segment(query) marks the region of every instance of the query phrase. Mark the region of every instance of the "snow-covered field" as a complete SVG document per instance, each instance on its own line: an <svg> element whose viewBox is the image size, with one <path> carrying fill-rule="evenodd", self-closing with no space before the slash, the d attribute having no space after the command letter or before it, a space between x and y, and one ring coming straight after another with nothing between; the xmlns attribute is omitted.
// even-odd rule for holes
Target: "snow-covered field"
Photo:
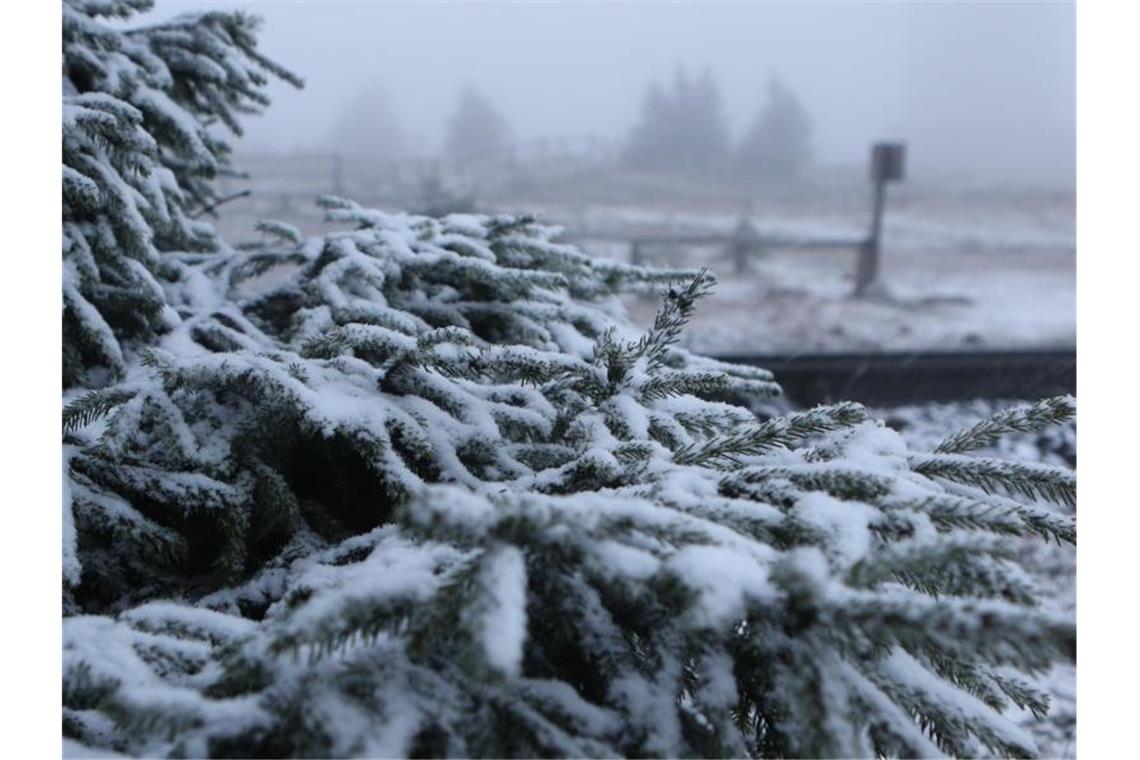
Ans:
<svg viewBox="0 0 1140 760"><path fill-rule="evenodd" d="M855 250L772 250L754 260L750 272L738 276L721 245L650 247L647 261L689 267L709 267L720 279L716 292L701 305L684 338L690 348L707 353L788 353L879 350L965 350L1072 347L1075 343L1075 199L1071 189L995 186L966 178L943 177L912 179L889 188L885 221L880 286L872 298L851 298ZM869 188L861 173L829 176L799 188L719 189L673 182L632 186L628 178L603 174L573 183L536 182L527 193L486 193L476 198L479 211L527 212L565 228L567 236L595 255L625 260L630 256L630 238L647 235L730 233L745 215L760 233L789 237L859 239L868 227ZM258 218L280 218L311 234L328 230L311 198L330 190L319 161L309 168L299 159L254 160L254 177L232 187L253 187L254 196L224 206L216 223L229 240L248 239ZM359 201L393 209L414 206L412 201L350 192ZM638 323L652 320L655 302L630 298L630 311Z"/></svg>
<svg viewBox="0 0 1140 760"><path fill-rule="evenodd" d="M686 334L687 346L703 353L786 353L879 350L961 350L1072 347L1075 343L1075 236L1071 213L1062 208L1044 219L999 200L971 214L956 213L936 198L887 214L884 236L880 286L872 297L854 299L851 294L856 253L852 250L772 250L753 260L751 272L735 274L722 246L659 247L649 253L651 260L682 266L706 266L719 276L718 291L703 304ZM858 239L864 230L856 220L796 219L791 213L776 224L754 214L749 217L763 235L820 239ZM739 218L711 215L701 220L662 214L657 234L664 230L731 232ZM606 229L628 225L642 230L648 227L645 211L613 209L611 220L594 222ZM611 258L628 258L630 246L624 242L583 240L584 249ZM630 308L638 322L651 319L654 303L631 299Z"/></svg>
<svg viewBox="0 0 1140 760"><path fill-rule="evenodd" d="M831 253L778 253L759 263L750 276L721 275L722 285L698 313L687 335L688 347L703 353L787 353L880 350L959 350L1068 347L1075 344L1075 298L1072 260L1030 261L999 260L986 255L960 253L953 258L924 257L906 260L899 254L885 256L884 291L869 298L854 299L850 294L854 255ZM637 302L631 306L639 321L650 316L650 308Z"/></svg>

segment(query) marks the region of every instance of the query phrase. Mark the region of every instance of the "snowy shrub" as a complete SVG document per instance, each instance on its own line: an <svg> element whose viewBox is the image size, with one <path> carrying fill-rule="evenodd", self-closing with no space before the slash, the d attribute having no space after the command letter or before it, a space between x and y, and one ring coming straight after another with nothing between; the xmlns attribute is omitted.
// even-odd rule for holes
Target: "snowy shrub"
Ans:
<svg viewBox="0 0 1140 760"><path fill-rule="evenodd" d="M764 420L722 399L773 394L778 390L763 370L718 365L675 348L680 329L711 280L704 272L668 289L653 329L639 336L615 309L612 293L677 275L591 260L526 218L391 216L329 198L330 217L353 228L308 241L281 225L265 226L275 240L210 265L222 298L182 320L118 385L83 396L67 407L71 504L80 533L69 600L75 615L66 621L69 732L83 741L145 754L330 755L711 755L1032 754L1032 739L999 713L1010 702L1043 712L1048 701L1029 678L1074 648L1070 622L1037 609L1037 590L1013 558L1010 534L1074 540L1073 519L1038 502L1072 502L1075 487L1069 471L967 455L1007 428L1037 427L1070 416L1072 404L1061 400L952 438L937 453L915 452L853 403ZM242 281L267 267L293 267L269 292L242 296Z"/></svg>
<svg viewBox="0 0 1140 760"><path fill-rule="evenodd" d="M209 180L228 169L229 146L211 127L219 123L240 135L237 114L252 112L268 102L262 90L270 73L300 86L300 80L256 52L253 18L235 13L189 14L167 23L125 31L107 26L101 18L124 18L153 6L153 0L65 0L63 7L63 165L62 169L64 278L63 385L99 385L125 372L124 339L144 344L179 320L176 311L167 304L161 283L187 276L182 263L190 252L212 252L222 245L209 225L192 218L218 199Z"/></svg>
<svg viewBox="0 0 1140 760"><path fill-rule="evenodd" d="M590 259L529 218L454 215L440 219L377 212L331 197L323 204L344 230L309 240L282 223L263 224L264 243L197 256L156 247L142 269L178 268L158 289L141 276L118 286L148 295L173 315L118 355L113 374L67 396L64 411L64 734L74 745L147 756L817 756L1034 754L1033 739L1002 711L1015 704L1043 714L1049 701L1033 679L1056 660L1074 657L1072 621L1041 608L1040 593L1013 555L1013 535L1075 541L1075 518L1050 506L1076 499L1071 471L970 454L1007 430L1035 429L1073 416L1072 399L1057 399L982 423L929 451L915 451L853 403L762 419L749 406L779 392L767 371L714 362L677 348L679 333L713 280L707 273L663 272ZM665 291L654 326L642 333L625 320L617 294L647 287ZM105 344L120 340L103 301L84 299L83 312L103 319ZM182 39L222 21L185 20ZM163 222L148 211L135 222L153 234ZM72 2L72 16L114 4ZM183 177L156 169L179 194ZM113 206L98 216L110 225L123 210ZM64 333L79 352L88 333Z"/></svg>

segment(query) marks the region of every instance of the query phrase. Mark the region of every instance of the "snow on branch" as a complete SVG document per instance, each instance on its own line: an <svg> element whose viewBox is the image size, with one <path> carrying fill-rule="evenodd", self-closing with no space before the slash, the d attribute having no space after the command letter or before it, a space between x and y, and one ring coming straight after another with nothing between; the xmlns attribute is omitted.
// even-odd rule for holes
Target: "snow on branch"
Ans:
<svg viewBox="0 0 1140 760"><path fill-rule="evenodd" d="M1076 412L1076 402L1072 396L1060 396L1042 400L1035 405L1018 407L1002 411L966 429L951 435L934 449L935 454L956 454L990 446L997 442L1002 436L1018 432L1033 432L1074 419Z"/></svg>
<svg viewBox="0 0 1140 760"><path fill-rule="evenodd" d="M966 454L1009 432L1033 430L1073 415L1071 398L1000 414L927 451L915 451L855 402L760 417L750 402L780 393L771 372L702 358L679 347L680 333L714 280L707 272L660 271L591 259L532 217L392 214L330 196L320 201L337 230L309 239L280 222L260 225L266 239L235 251L189 213L213 202L210 178L226 164L227 150L203 125L263 105L266 74L297 81L256 52L253 21L241 14L198 14L123 33L98 22L147 6L130 0L71 0L65 4L64 251L65 442L64 733L72 747L147 756L853 756L1031 754L1036 748L1008 714L1012 706L1045 709L1034 675L1075 655L1073 621L1047 610L1008 541L1026 535L1075 542L1075 518L1038 500L1073 506L1076 477L1068 470ZM664 287L662 307L647 333L633 327L614 296ZM237 285L280 265L273 287L252 295Z"/></svg>

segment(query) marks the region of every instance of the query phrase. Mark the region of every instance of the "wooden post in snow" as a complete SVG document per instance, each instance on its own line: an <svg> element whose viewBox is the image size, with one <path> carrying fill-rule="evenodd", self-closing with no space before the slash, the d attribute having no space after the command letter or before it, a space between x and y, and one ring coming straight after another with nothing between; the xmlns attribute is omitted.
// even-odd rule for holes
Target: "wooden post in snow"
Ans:
<svg viewBox="0 0 1140 760"><path fill-rule="evenodd" d="M735 274L741 275L746 274L749 270L752 257L758 254L761 246L761 241L760 237L747 215L742 215L734 231L730 245L730 255L733 261Z"/></svg>
<svg viewBox="0 0 1140 760"><path fill-rule="evenodd" d="M636 266L640 266L644 264L644 255L642 243L639 240L635 239L630 243L630 263Z"/></svg>
<svg viewBox="0 0 1140 760"><path fill-rule="evenodd" d="M881 142L873 145L871 155L871 178L874 185L874 192L871 224L868 237L860 247L857 263L854 293L857 297L864 295L877 279L880 267L880 255L882 231L882 219L885 205L886 183L893 181L901 181L905 174L905 144Z"/></svg>

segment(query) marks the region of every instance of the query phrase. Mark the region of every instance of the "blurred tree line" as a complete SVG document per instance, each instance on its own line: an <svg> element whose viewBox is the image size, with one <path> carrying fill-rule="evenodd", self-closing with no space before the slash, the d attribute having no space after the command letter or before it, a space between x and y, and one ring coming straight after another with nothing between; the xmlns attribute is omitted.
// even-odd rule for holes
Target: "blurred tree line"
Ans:
<svg viewBox="0 0 1140 760"><path fill-rule="evenodd" d="M624 166L640 170L688 173L721 173L729 171L746 175L785 180L799 176L812 162L811 120L806 110L794 93L775 77L769 80L766 99L751 126L735 146L730 143L729 132L723 113L723 101L718 87L707 69L699 78L690 79L682 69L677 69L670 91L653 82L649 87L643 103L640 119L631 132L623 158Z"/></svg>
<svg viewBox="0 0 1140 760"><path fill-rule="evenodd" d="M385 90L372 82L350 103L328 138L337 153L352 157L379 160L396 160L413 157L422 146L411 145ZM505 119L489 99L468 83L462 90L456 107L447 123L443 154L449 159L465 163L475 163L500 160L510 152L511 134Z"/></svg>
<svg viewBox="0 0 1140 760"><path fill-rule="evenodd" d="M504 118L490 100L469 84L464 87L457 107L448 122L445 147L448 158L462 162L477 162L504 158L509 149L510 131Z"/></svg>
<svg viewBox="0 0 1140 760"><path fill-rule="evenodd" d="M647 89L639 118L628 137L619 159L622 166L631 170L689 174L715 174L788 181L802 174L813 162L811 117L797 96L775 76L768 81L765 98L754 119L739 141L732 141L724 113L722 94L708 69L693 78L678 67L668 88L654 81ZM498 164L512 157L512 134L506 119L489 98L468 83L461 92L456 106L446 125L443 157L469 168ZM339 154L385 160L407 158L413 153L385 92L373 84L351 103L331 136Z"/></svg>
<svg viewBox="0 0 1140 760"><path fill-rule="evenodd" d="M641 119L633 129L623 159L625 165L638 169L692 171L722 163L727 155L729 146L728 130L722 112L722 99L718 88L707 69L698 79L690 80L682 69L677 69L670 91L655 82L649 86L643 105Z"/></svg>

